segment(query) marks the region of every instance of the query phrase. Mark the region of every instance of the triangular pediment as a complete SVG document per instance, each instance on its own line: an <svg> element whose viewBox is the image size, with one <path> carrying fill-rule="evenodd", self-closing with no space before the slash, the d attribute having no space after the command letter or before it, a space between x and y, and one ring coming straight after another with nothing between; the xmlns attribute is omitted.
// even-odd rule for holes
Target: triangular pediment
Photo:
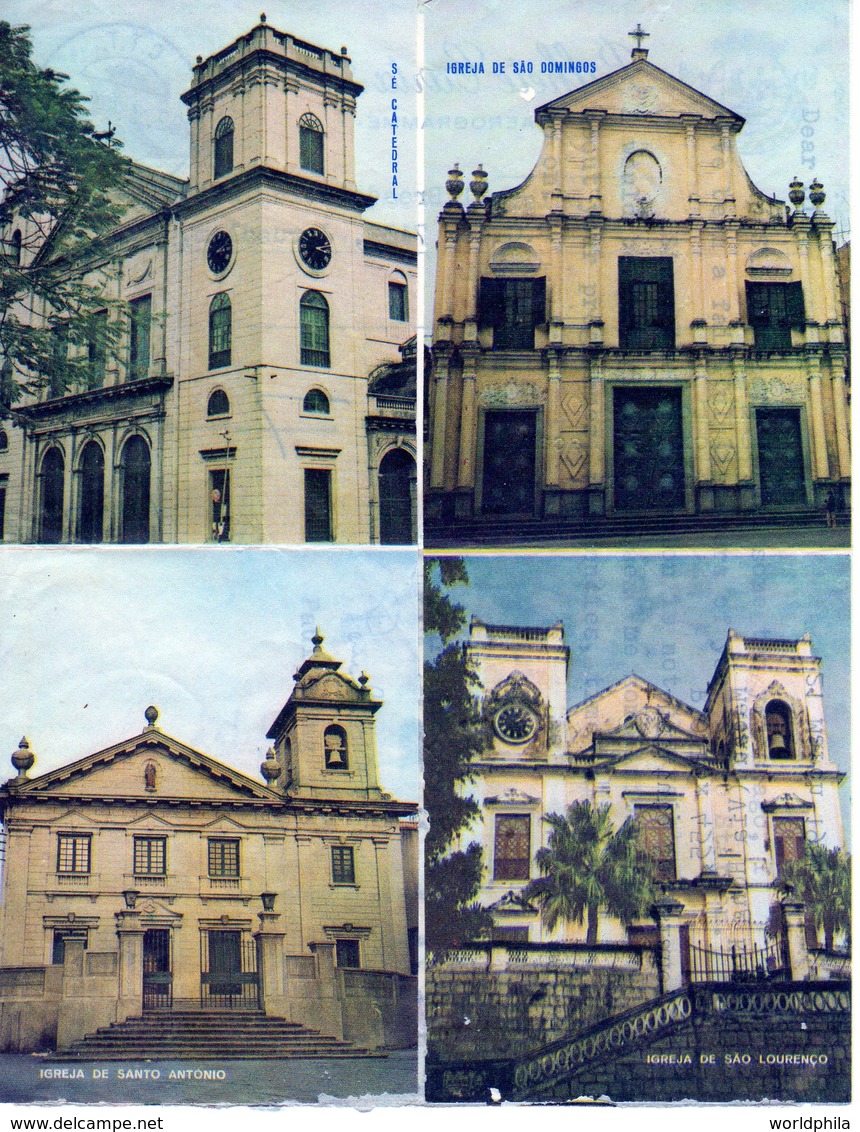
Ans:
<svg viewBox="0 0 860 1132"><path fill-rule="evenodd" d="M515 787L510 787L504 791L499 795L490 796L485 798L485 805L510 805L531 806L538 805L540 801L539 797L531 795Z"/></svg>
<svg viewBox="0 0 860 1132"><path fill-rule="evenodd" d="M661 743L669 741L686 741L701 742L703 737L680 725L666 712L654 707L647 707L614 728L603 733L601 737L605 739L626 739L640 741L644 738L658 738Z"/></svg>
<svg viewBox="0 0 860 1132"><path fill-rule="evenodd" d="M299 698L337 702L362 702L366 700L356 682L343 673L327 670L312 671L302 679L295 692Z"/></svg>
<svg viewBox="0 0 860 1132"><path fill-rule="evenodd" d="M636 738L656 742L662 737L700 742L708 737L707 719L702 712L639 676L632 674L569 709L567 716L567 734L568 750L575 753L584 750L591 745L595 735Z"/></svg>
<svg viewBox="0 0 860 1132"><path fill-rule="evenodd" d="M280 800L279 795L237 771L168 736L151 726L141 734L28 781L7 784L18 798L49 795L52 799L73 798L137 798L149 801L164 799L191 799L198 801Z"/></svg>
<svg viewBox="0 0 860 1132"><path fill-rule="evenodd" d="M188 183L173 176L129 161L125 167L122 181L109 191L110 200L118 206L120 217L114 232L120 234L124 228L151 216L158 216L184 196ZM86 252L90 249L80 235L74 235L62 218L52 230L36 259L53 260L65 254Z"/></svg>
<svg viewBox="0 0 860 1132"><path fill-rule="evenodd" d="M689 772L696 769L710 772L712 769L708 763L694 756L667 749L655 744L647 744L637 749L595 758L593 766L595 770L615 770L623 767L626 772L639 772L645 775L652 776L673 771Z"/></svg>
<svg viewBox="0 0 860 1132"><path fill-rule="evenodd" d="M692 115L708 119L731 118L739 129L745 120L723 105L644 59L638 59L622 68L582 86L540 107L536 112L539 121L543 112L564 110L574 114L588 110L602 111L608 114L631 114L669 118Z"/></svg>

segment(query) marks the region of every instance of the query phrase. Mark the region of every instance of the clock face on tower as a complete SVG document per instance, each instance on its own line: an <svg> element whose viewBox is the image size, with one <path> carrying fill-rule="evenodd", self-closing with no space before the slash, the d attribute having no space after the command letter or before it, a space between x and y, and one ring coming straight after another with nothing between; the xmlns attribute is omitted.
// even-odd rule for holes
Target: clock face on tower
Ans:
<svg viewBox="0 0 860 1132"><path fill-rule="evenodd" d="M322 271L329 265L332 255L332 249L329 239L322 230L312 227L303 231L299 240L299 254L303 263L313 271Z"/></svg>
<svg viewBox="0 0 860 1132"><path fill-rule="evenodd" d="M526 706L519 704L508 704L497 710L493 721L496 732L505 742L515 744L524 743L530 740L536 732L537 726L537 720L533 712Z"/></svg>
<svg viewBox="0 0 860 1132"><path fill-rule="evenodd" d="M225 231L221 230L215 233L210 240L207 249L207 263L211 272L217 275L223 273L229 265L233 254L233 246L231 236Z"/></svg>

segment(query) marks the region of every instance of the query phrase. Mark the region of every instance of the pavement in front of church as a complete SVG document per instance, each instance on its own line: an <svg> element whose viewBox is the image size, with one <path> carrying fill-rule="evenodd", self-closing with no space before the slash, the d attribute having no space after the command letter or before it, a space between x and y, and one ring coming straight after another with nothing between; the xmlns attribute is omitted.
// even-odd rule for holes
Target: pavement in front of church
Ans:
<svg viewBox="0 0 860 1132"><path fill-rule="evenodd" d="M578 540L568 535L556 541L547 538L531 541L517 541L503 548L478 541L451 539L445 549L481 549L497 551L503 549L527 550L568 548L583 551L591 550L642 549L688 549L706 553L716 549L740 550L749 549L783 550L810 549L848 549L851 544L851 532L848 526L833 528L762 528L739 532L709 532L706 542L701 534L663 534L622 537L615 535L603 538L590 534Z"/></svg>
<svg viewBox="0 0 860 1132"><path fill-rule="evenodd" d="M382 1058L247 1060L142 1060L138 1062L54 1062L48 1055L0 1054L0 1104L19 1104L232 1105L257 1106L290 1103L326 1103L365 1109L385 1104L419 1104L416 1050L397 1050ZM201 1079L200 1073L216 1074L216 1079Z"/></svg>

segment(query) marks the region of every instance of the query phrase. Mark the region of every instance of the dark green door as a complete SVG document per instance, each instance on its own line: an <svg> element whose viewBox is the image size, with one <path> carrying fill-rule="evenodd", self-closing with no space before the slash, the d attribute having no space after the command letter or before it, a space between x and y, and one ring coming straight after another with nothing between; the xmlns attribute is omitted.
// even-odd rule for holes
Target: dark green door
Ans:
<svg viewBox="0 0 860 1132"><path fill-rule="evenodd" d="M223 996L239 995L241 991L241 980L233 981L229 976L237 976L242 974L241 933L237 931L222 930L209 932L209 953L211 981L210 986L212 995Z"/></svg>
<svg viewBox="0 0 860 1132"><path fill-rule="evenodd" d="M482 513L492 515L535 514L537 415L536 411L502 410L486 412L485 417L483 467Z"/></svg>
<svg viewBox="0 0 860 1132"><path fill-rule="evenodd" d="M756 423L761 503L763 507L782 506L804 506L807 501L806 497L799 408L758 408L756 412Z"/></svg>
<svg viewBox="0 0 860 1132"><path fill-rule="evenodd" d="M682 392L680 388L616 387L614 393L613 429L614 449L614 501L616 510L678 510L685 506L685 489L682 414Z"/></svg>

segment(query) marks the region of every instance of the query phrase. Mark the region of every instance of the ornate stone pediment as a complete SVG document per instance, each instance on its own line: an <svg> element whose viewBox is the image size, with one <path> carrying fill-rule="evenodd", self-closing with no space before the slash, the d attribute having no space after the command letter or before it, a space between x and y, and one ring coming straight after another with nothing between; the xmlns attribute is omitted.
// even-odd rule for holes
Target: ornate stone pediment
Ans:
<svg viewBox="0 0 860 1132"><path fill-rule="evenodd" d="M784 810L810 810L814 808L811 801L805 800L796 794L786 792L771 800L761 803L762 810L769 813Z"/></svg>
<svg viewBox="0 0 860 1132"><path fill-rule="evenodd" d="M516 788L517 787L511 787L499 795L492 796L485 798L485 805L495 805L536 806L540 805L540 799Z"/></svg>
<svg viewBox="0 0 860 1132"><path fill-rule="evenodd" d="M507 893L496 902L490 906L490 910L494 912L499 912L529 914L534 914L538 912L538 908L526 900L519 894L510 889Z"/></svg>

